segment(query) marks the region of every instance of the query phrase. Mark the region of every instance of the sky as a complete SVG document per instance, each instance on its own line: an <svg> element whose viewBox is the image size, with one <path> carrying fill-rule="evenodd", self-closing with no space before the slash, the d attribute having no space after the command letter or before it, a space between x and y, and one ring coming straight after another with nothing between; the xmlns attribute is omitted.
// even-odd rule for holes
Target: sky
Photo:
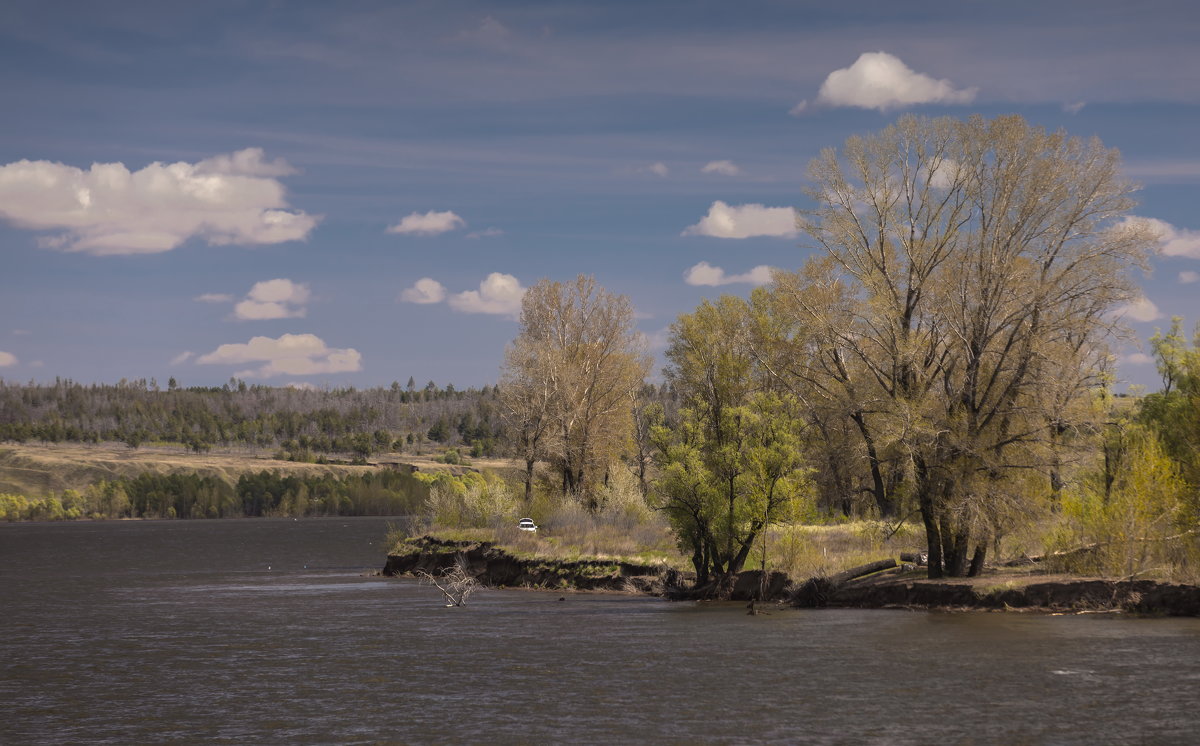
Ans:
<svg viewBox="0 0 1200 746"><path fill-rule="evenodd" d="M1193 2L922 0L910 2L441 2L6 2L0 14L0 376L11 381L177 379L180 385L220 385L233 377L261 384L334 387L434 382L463 388L497 382L505 345L517 335L520 293L543 278L566 281L582 272L631 299L651 350L661 356L674 318L723 293L747 294L776 268L797 269L813 250L794 230L793 208L805 209L806 166L822 149L885 127L904 113L939 116L1020 114L1033 124L1103 141L1121 151L1126 175L1142 185L1134 215L1150 221L1161 241L1149 274L1137 276L1145 297L1123 311L1137 338L1119 350L1120 384L1159 385L1144 340L1178 314L1189 328L1200 319L1200 9Z"/></svg>

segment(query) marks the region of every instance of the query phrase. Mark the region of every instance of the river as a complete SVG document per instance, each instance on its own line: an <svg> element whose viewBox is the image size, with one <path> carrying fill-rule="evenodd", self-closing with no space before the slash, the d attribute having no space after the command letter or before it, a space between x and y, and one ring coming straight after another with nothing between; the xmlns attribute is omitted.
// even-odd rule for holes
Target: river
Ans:
<svg viewBox="0 0 1200 746"><path fill-rule="evenodd" d="M679 603L616 595L484 590L463 608L446 608L435 588L371 575L384 563L386 518L0 524L0 744L131 743L473 743L784 742L873 744L1196 743L1200 721L1200 620L1023 614L832 610L780 610L750 617L740 605Z"/></svg>

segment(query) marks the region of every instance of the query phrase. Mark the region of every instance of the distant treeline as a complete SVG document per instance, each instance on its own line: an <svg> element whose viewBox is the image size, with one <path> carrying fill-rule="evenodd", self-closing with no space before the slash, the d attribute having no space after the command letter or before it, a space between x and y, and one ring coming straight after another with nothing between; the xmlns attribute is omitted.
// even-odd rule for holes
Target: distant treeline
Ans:
<svg viewBox="0 0 1200 746"><path fill-rule="evenodd" d="M411 378L406 386L394 381L390 387L317 390L250 385L233 377L222 387L180 387L172 377L164 390L154 379L84 385L65 378L49 383L0 381L0 442L122 442L132 447L160 443L180 444L200 453L218 447L241 446L277 450L283 458L299 461L318 461L325 454L347 454L363 460L381 452L412 452L454 447L475 457L507 455L504 446L508 441L498 386L457 390L452 384L442 388L431 382L418 389ZM674 398L666 387L645 386L642 398L664 401Z"/></svg>
<svg viewBox="0 0 1200 746"><path fill-rule="evenodd" d="M420 511L429 493L428 481L408 473L389 470L339 477L333 475L287 476L264 470L256 474L243 474L234 485L215 477L192 474L141 474L136 477L97 482L82 491L66 490L61 495L35 498L0 493L0 520L50 520L142 518L215 518L273 516L319 516L410 515Z"/></svg>
<svg viewBox="0 0 1200 746"><path fill-rule="evenodd" d="M179 443L201 453L215 446L243 446L280 449L296 460L311 460L315 454L351 454L365 458L380 451L411 451L428 443L469 448L475 455L494 455L503 436L497 388L457 390L451 384L442 389L431 382L421 389L393 383L390 388L313 390L250 385L234 378L221 387L179 387L173 378L163 390L154 379L83 385L64 378L49 384L0 381L0 441L91 442L123 442L134 448L147 443Z"/></svg>

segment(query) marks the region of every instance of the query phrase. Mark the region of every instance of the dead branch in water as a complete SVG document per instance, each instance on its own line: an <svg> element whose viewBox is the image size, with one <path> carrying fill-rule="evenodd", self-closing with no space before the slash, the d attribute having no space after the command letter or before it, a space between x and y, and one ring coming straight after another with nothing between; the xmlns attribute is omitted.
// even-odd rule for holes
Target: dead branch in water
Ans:
<svg viewBox="0 0 1200 746"><path fill-rule="evenodd" d="M448 601L447 606L465 606L470 595L478 589L479 584L475 577L471 575L465 558L460 554L456 559L455 566L442 570L440 578L424 570L416 570L414 573L422 584L432 585L442 592Z"/></svg>

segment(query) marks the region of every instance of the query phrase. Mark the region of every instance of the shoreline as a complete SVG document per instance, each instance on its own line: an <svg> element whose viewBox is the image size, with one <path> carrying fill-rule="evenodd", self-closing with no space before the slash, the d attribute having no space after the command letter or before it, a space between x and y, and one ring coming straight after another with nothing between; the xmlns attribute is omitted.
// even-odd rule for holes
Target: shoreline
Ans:
<svg viewBox="0 0 1200 746"><path fill-rule="evenodd" d="M979 611L1058 614L1099 613L1130 613L1139 615L1200 617L1200 586L1148 580L1129 580L1020 572L988 572L976 578L927 579L923 570L907 564L833 586L817 578L799 584L781 573L770 573L765 595L762 591L760 571L744 571L734 578L722 600L737 601L754 603L775 604L796 608L846 608L945 611ZM472 574L486 587L576 592L601 591L653 596L671 600L713 600L712 587L696 589L689 585L694 578L673 568L604 559L557 560L548 558L518 557L489 542L453 541L424 536L405 540L402 552L389 551L381 576L413 575L418 571L437 573L454 566L462 556Z"/></svg>

